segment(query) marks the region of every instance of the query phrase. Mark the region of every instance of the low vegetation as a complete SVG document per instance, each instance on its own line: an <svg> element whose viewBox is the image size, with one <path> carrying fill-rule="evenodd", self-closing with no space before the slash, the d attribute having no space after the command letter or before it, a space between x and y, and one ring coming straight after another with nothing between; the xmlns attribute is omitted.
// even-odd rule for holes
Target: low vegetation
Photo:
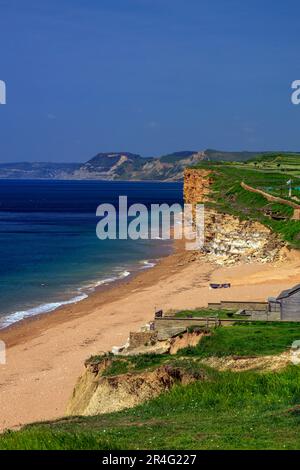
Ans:
<svg viewBox="0 0 300 470"><path fill-rule="evenodd" d="M300 153L280 153L272 153L262 154L248 160L247 163L248 166L257 169L270 172L270 171L286 173L287 174L296 176L300 176Z"/></svg>
<svg viewBox="0 0 300 470"><path fill-rule="evenodd" d="M253 323L237 324L232 327L223 327L213 330L211 336L205 336L196 347L181 350L178 354L185 356L187 355L204 357L213 356L228 356L232 355L243 356L249 356L272 355L280 353L290 348L292 342L300 338L300 325L293 323L275 323L255 322Z"/></svg>
<svg viewBox="0 0 300 470"><path fill-rule="evenodd" d="M123 449L300 449L300 368L292 365L279 372L218 372L201 364L201 357L229 355L255 355L276 354L287 350L293 341L300 338L300 324L266 323L259 322L218 328L210 336L204 337L198 346L183 351L172 357L165 355L160 356L148 355L125 358L116 358L109 371L111 375L156 367L168 361L173 365L199 372L200 380L186 386L176 385L167 393L137 407L119 412L91 417L72 417L53 422L29 425L17 432L7 432L0 437L0 449L102 449L106 450Z"/></svg>
<svg viewBox="0 0 300 470"><path fill-rule="evenodd" d="M160 365L168 359L168 356L159 355L155 354L141 354L141 355L125 357L115 357L112 363L105 371L103 375L107 376L111 376L130 372L132 373L147 369L151 369Z"/></svg>
<svg viewBox="0 0 300 470"><path fill-rule="evenodd" d="M221 319L236 318L240 318L240 316L239 315L235 315L235 311L233 310L227 309L229 310L221 309L220 309L198 308L200 309L190 310L185 310L178 312L176 312L174 316L178 318L195 317L201 318L202 317L216 317Z"/></svg>
<svg viewBox="0 0 300 470"><path fill-rule="evenodd" d="M102 449L106 450L119 449L284 449L300 449L299 427L300 423L300 371L298 367L292 366L281 372L260 374L252 372L235 373L231 372L211 372L210 380L196 382L187 386L176 386L168 393L136 408L117 413L92 417L76 417L54 422L29 426L18 432L7 432L0 440L0 449Z"/></svg>

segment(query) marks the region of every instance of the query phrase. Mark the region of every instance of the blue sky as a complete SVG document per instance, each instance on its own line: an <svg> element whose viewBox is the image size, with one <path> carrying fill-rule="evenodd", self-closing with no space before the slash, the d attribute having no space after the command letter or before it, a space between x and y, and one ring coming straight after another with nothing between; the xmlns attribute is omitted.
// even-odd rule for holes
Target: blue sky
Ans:
<svg viewBox="0 0 300 470"><path fill-rule="evenodd" d="M25 0L0 0L0 78L7 84L7 104L0 107L0 161L84 161L101 151L124 150L152 156L178 150L213 148L232 150L288 149L300 151L300 106L291 105L291 81L300 78L300 3L293 0L225 0Z"/></svg>

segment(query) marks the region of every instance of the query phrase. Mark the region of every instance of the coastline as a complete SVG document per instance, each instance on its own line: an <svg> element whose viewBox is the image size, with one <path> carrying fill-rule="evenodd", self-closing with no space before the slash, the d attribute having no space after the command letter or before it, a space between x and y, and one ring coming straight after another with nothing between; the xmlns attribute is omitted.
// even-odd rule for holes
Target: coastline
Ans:
<svg viewBox="0 0 300 470"><path fill-rule="evenodd" d="M139 272L129 278L101 287L81 302L63 306L55 311L26 319L0 331L0 338L7 344L7 365L0 365L0 429L10 428L31 422L54 419L63 416L66 405L77 379L82 372L84 362L89 356L125 343L130 331L138 330L145 323L153 319L154 309L185 309L206 306L208 302L236 299L251 300L263 300L299 282L300 274L300 256L298 252L290 254L290 259L280 264L260 264L253 264L224 267L213 265L206 262L205 257L185 250L183 240L174 243L175 248L174 253L161 259L156 266ZM229 290L209 290L209 282L225 281L233 284Z"/></svg>
<svg viewBox="0 0 300 470"><path fill-rule="evenodd" d="M165 259L170 258L166 262L167 267L172 263L174 254L182 251L179 241L173 241L171 253L169 244L168 249L162 250L159 258L147 260L141 260L140 263L149 263L150 266L140 267L136 264L129 267L128 275L109 280L97 281L87 289L79 288L83 295L89 288L89 293L81 299L77 300L71 299L64 302L59 306L52 310L37 313L16 321L4 327L0 328L0 337L5 343L7 348L22 343L50 326L67 322L71 319L85 314L90 302L100 307L110 301L121 298L132 289L136 289L136 283L146 287L154 283L155 276L148 276L149 272L156 268L160 271L160 267L165 270ZM82 306L82 310L78 308ZM136 282L133 281L138 278Z"/></svg>
<svg viewBox="0 0 300 470"><path fill-rule="evenodd" d="M168 185L152 183L137 184L125 182L95 181L70 181L68 185L64 179L53 187L53 181L44 184L31 180L13 181L7 180L2 188L1 237L2 250L1 258L4 269L1 277L0 292L0 329L23 318L56 309L63 304L76 301L90 294L94 287L103 282L127 275L126 271L137 270L143 267L139 262L152 258L157 259L164 255L164 243L159 243L154 240L144 239L137 242L130 239L117 241L108 239L100 243L95 233L99 220L95 211L99 204L104 202L118 205L118 199L121 194L126 194L130 203L138 201L147 205L160 202L162 197L166 203L182 202L182 184L174 184Z"/></svg>
<svg viewBox="0 0 300 470"><path fill-rule="evenodd" d="M161 253L159 258L151 258L147 260L142 260L138 263L133 264L129 264L122 269L120 268L118 275L111 274L111 277L106 278L95 281L87 281L84 285L77 288L77 292L73 292L70 296L64 300L54 301L49 301L30 308L23 311L16 311L6 315L0 316L0 335L5 330L12 327L18 323L27 321L35 317L47 314L55 314L56 311L68 305L77 304L100 290L106 290L107 288L116 286L126 280L130 280L134 276L147 269L153 268L162 258L171 254L169 245L167 245Z"/></svg>

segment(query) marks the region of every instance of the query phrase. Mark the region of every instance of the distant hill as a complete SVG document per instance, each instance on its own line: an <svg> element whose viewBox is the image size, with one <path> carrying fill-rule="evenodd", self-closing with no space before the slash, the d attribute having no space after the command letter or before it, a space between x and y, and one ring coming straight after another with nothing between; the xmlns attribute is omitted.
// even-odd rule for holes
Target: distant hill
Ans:
<svg viewBox="0 0 300 470"><path fill-rule="evenodd" d="M206 159L212 161L246 161L257 156L260 152L239 151L239 152L235 151L231 152L232 151L221 151L212 149L208 149L204 151L206 158Z"/></svg>
<svg viewBox="0 0 300 470"><path fill-rule="evenodd" d="M204 152L183 151L157 158L143 158L142 156L128 152L117 152L99 153L83 164L69 163L25 162L0 164L0 178L19 179L84 179L119 180L149 180L174 181L182 179L184 167L198 163L205 158Z"/></svg>
<svg viewBox="0 0 300 470"><path fill-rule="evenodd" d="M299 165L300 161L300 153L294 152L267 152L269 153L264 153L256 155L255 157L250 159L249 162L258 162L256 163L262 162L271 163L269 162L284 164L295 164Z"/></svg>
<svg viewBox="0 0 300 470"><path fill-rule="evenodd" d="M114 153L100 153L81 166L71 177L82 179L97 179L120 180L152 180L171 181L180 180L183 175L183 171L186 166L192 165L202 161L205 157L203 152L183 151L156 158L144 158L139 155L126 152Z"/></svg>
<svg viewBox="0 0 300 470"><path fill-rule="evenodd" d="M135 175L139 175L143 172L143 168L151 159L144 158L139 155L128 152L112 152L110 153L100 153L95 156L79 167L72 176L73 178L84 179L103 179L107 180L124 179L135 179Z"/></svg>
<svg viewBox="0 0 300 470"><path fill-rule="evenodd" d="M114 180L148 180L171 181L181 180L183 176L183 171L185 167L194 165L202 161L238 161L242 162L258 158L262 155L262 152L234 151L233 152L210 149L202 151L190 150L179 151L157 157L144 158L140 155L128 152L113 152L99 153L85 163L65 163L31 162L5 163L0 164L0 178L15 179L91 179ZM274 153L268 153L264 152L264 155L274 155Z"/></svg>
<svg viewBox="0 0 300 470"><path fill-rule="evenodd" d="M74 163L62 163L40 162L20 162L16 163L4 163L0 164L0 178L5 179L5 178L12 179L62 179L77 170L80 166L80 164Z"/></svg>
<svg viewBox="0 0 300 470"><path fill-rule="evenodd" d="M188 158L198 153L197 151L178 151L180 152L176 152L169 154L164 155L160 157L159 158L160 162L165 163L177 163L184 159Z"/></svg>

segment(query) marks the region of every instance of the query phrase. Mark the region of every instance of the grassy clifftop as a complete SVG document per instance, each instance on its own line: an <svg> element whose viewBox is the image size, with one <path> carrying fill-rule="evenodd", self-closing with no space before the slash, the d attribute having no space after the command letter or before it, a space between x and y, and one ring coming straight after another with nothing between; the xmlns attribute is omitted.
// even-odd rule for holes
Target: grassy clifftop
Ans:
<svg viewBox="0 0 300 470"><path fill-rule="evenodd" d="M245 371L247 372L218 371L203 365L203 359L219 353L223 355L234 354L248 356L268 354L277 354L287 350L293 340L299 338L299 326L295 324L261 324L225 327L219 329L196 348L181 352L173 357L141 357L137 360L127 359L129 370L133 373L139 373L141 369L150 370L158 366L157 361L170 361L173 365L199 372L199 376L206 378L187 385L176 385L168 392L148 402L134 408L115 413L89 417L73 417L49 423L31 425L17 432L8 432L0 437L0 449L182 449L300 449L299 425L300 421L300 367L291 366L279 371L265 372ZM116 359L115 369L110 369L110 374L124 373L124 362L120 370L120 359Z"/></svg>
<svg viewBox="0 0 300 470"><path fill-rule="evenodd" d="M248 191L240 186L242 181L252 187L263 190L274 196L278 196L289 201L300 203L297 199L291 200L288 195L288 187L287 183L291 177L284 172L275 171L271 171L264 168L257 169L252 161L245 164L203 162L195 167L195 169L208 169L212 170L211 177L212 181L210 202L206 204L217 209L218 211L235 215L242 219L257 220L279 234L286 241L292 246L298 248L300 247L300 221L296 220L291 220L293 215L293 208L287 205L271 202L261 195ZM297 198L298 192L300 195L300 178L293 177L293 190L292 194Z"/></svg>

